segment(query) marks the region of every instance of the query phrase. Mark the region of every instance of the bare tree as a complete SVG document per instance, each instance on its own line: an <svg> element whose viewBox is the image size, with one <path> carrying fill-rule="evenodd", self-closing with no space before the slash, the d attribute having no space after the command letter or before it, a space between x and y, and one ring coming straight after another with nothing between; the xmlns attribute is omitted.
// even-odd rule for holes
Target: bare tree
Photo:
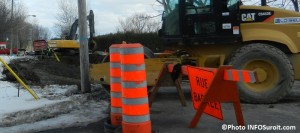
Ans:
<svg viewBox="0 0 300 133"><path fill-rule="evenodd" d="M0 41L6 41L6 38L7 40L9 33L8 35L9 27L12 25L8 24L11 22L10 16L9 13L10 15L10 10L8 8L8 1L6 0L1 0L0 3L0 19L1 17L0 26Z"/></svg>
<svg viewBox="0 0 300 133"><path fill-rule="evenodd" d="M12 11L11 10L11 0L1 0L0 3L0 20L1 18L0 25L0 41L7 41L7 39L11 40L11 36L8 34L10 34L12 30L11 28L13 27L13 39L18 39L18 29L23 25L25 24L26 12L24 7L22 3L18 4L14 4L13 20L12 21L11 15Z"/></svg>
<svg viewBox="0 0 300 133"><path fill-rule="evenodd" d="M291 1L294 6L295 11L299 12L299 5L298 0L291 0Z"/></svg>
<svg viewBox="0 0 300 133"><path fill-rule="evenodd" d="M117 29L118 32L124 33L128 32L139 33L144 33L157 32L159 29L161 25L159 24L161 23L155 20L151 18L154 18L150 16L151 15L137 13L124 19L119 19L119 25Z"/></svg>
<svg viewBox="0 0 300 133"><path fill-rule="evenodd" d="M78 15L77 2L73 0L58 0L57 3L58 3L58 7L59 9L57 14L56 15L57 23L55 23L55 27L58 31L57 34L58 32L57 36L61 36L59 35L69 33L72 24L78 17Z"/></svg>
<svg viewBox="0 0 300 133"><path fill-rule="evenodd" d="M169 7L168 8L167 3L169 3L169 0L155 0L165 8L163 9L168 9Z"/></svg>
<svg viewBox="0 0 300 133"><path fill-rule="evenodd" d="M26 48L26 46L30 43L30 39L32 32L32 30L30 29L32 25L28 23L23 22L25 23L21 25L23 26L19 28L16 33L17 33L17 38L16 40L18 41L16 41L20 49L21 48Z"/></svg>
<svg viewBox="0 0 300 133"><path fill-rule="evenodd" d="M11 0L0 0L0 41L7 41L12 39L16 41L14 41L14 47L20 48L24 48L28 45L31 45L30 40L37 39L48 39L49 37L49 30L37 24L31 24L28 22L26 22L26 18L30 17L27 13L23 3L22 2L14 3L13 20L11 18L11 12L12 14L11 7ZM13 38L11 38L10 34L12 30L12 26L13 28ZM36 36L38 37L34 37L35 29L37 29Z"/></svg>
<svg viewBox="0 0 300 133"><path fill-rule="evenodd" d="M266 0L267 5L269 6L281 8L286 9L293 10L299 12L299 5L298 7L299 1L297 0ZM262 0L242 0L243 3L247 5L259 5L261 1Z"/></svg>
<svg viewBox="0 0 300 133"><path fill-rule="evenodd" d="M39 34L38 35L39 39L44 39L47 40L51 38L49 38L51 34L51 33L49 29L45 27L39 26Z"/></svg>
<svg viewBox="0 0 300 133"><path fill-rule="evenodd" d="M299 1L297 0L266 0L267 4L270 6L271 6L287 9L294 10L298 12L299 12ZM259 5L261 1L262 0L240 0L244 3L246 3L246 5ZM156 0L157 2L163 6L166 11L168 11L167 3L171 2L168 0Z"/></svg>
<svg viewBox="0 0 300 133"><path fill-rule="evenodd" d="M49 29L42 26L38 24L33 24L32 27L32 40L41 40L41 39L45 40L49 39L50 33Z"/></svg>

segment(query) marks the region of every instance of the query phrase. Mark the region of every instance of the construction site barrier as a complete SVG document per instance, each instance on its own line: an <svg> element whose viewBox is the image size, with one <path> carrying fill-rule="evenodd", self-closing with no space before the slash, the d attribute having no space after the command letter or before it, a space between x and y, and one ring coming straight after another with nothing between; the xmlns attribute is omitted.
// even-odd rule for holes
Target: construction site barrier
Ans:
<svg viewBox="0 0 300 133"><path fill-rule="evenodd" d="M151 133L151 125L149 109L148 101L147 86L145 67L144 58L144 50L142 44L123 44L120 51L121 63L121 73L122 95L122 112L123 116L122 127L123 133Z"/></svg>
<svg viewBox="0 0 300 133"><path fill-rule="evenodd" d="M256 73L255 71L241 70L229 69L224 72L224 80L230 81L243 82L251 83L255 83L257 78L256 77ZM215 73L219 70L217 68L213 68L197 67L198 68L204 70L210 71L214 73ZM188 75L187 70L187 66L181 66L181 70L183 75ZM169 72L172 72L174 65L172 64L168 64L168 68Z"/></svg>
<svg viewBox="0 0 300 133"><path fill-rule="evenodd" d="M223 120L221 105L224 102L229 103L233 103L237 121L239 125L244 125L244 121L242 113L238 91L236 84L238 82L255 83L257 80L257 76L255 71L240 70L236 70L231 67L233 66L221 66L219 69L215 68L209 68L190 66L182 66L178 64L166 64L161 70L166 70L170 73L168 76L173 78L173 81L178 81L175 79L179 79L178 72L179 70L179 75L187 75L189 78L192 100L194 108L197 111L191 122L189 126L190 128L194 128L197 124L202 114L205 113L218 119ZM157 86L153 92L150 97L150 103L153 103L154 98L151 99L155 94L158 90L159 86L159 82L155 82L158 83L154 86ZM165 80L160 76L158 76L158 81ZM182 91L177 93L183 93Z"/></svg>
<svg viewBox="0 0 300 133"><path fill-rule="evenodd" d="M183 92L180 82L180 78L179 77L170 75L171 73L169 72L173 72L173 65L168 65L166 62L162 67L160 73L159 73L154 86L152 89L151 95L149 97L149 106L151 107L155 97L155 95L158 91L160 87L171 86L175 86L177 90L178 95L182 106L186 106L186 101ZM175 77L177 78L172 78Z"/></svg>
<svg viewBox="0 0 300 133"><path fill-rule="evenodd" d="M120 47L123 45L119 44L114 44L109 47L110 52L110 87L111 105L111 123L113 126L117 126L122 124L122 97L121 78L121 67L120 62L121 64L120 55Z"/></svg>

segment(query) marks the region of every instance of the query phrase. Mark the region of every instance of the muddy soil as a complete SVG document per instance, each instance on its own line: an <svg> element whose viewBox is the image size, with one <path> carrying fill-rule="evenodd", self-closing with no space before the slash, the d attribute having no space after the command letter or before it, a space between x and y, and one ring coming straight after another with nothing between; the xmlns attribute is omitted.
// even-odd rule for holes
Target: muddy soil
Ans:
<svg viewBox="0 0 300 133"><path fill-rule="evenodd" d="M14 60L10 62L9 67L10 65L14 71L19 75L21 79L23 79L26 84L33 85L42 86L54 84L63 85L79 85L80 83L80 63L79 56L68 56L60 57L61 62L58 62L55 58L46 56L43 57L39 56L32 56L34 57L23 58ZM3 70L3 74L7 76L2 80L15 81L15 79L7 70Z"/></svg>

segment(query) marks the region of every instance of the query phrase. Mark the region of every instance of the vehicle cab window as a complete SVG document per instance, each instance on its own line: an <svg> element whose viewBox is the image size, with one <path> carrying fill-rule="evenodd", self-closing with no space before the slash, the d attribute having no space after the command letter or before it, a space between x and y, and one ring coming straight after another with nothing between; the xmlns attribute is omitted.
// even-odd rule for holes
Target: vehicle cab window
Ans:
<svg viewBox="0 0 300 133"><path fill-rule="evenodd" d="M164 23L164 31L165 35L178 35L180 34L179 25L179 1L177 0L168 0L166 1L165 10L163 15Z"/></svg>
<svg viewBox="0 0 300 133"><path fill-rule="evenodd" d="M229 11L233 11L238 10L238 6L240 5L240 0L228 0L227 5L227 7Z"/></svg>
<svg viewBox="0 0 300 133"><path fill-rule="evenodd" d="M173 12L174 10L178 10L178 0L168 0L165 6L165 15L167 15Z"/></svg>
<svg viewBox="0 0 300 133"><path fill-rule="evenodd" d="M212 5L212 1L210 0L186 0L186 14L198 14L211 13L213 10Z"/></svg>

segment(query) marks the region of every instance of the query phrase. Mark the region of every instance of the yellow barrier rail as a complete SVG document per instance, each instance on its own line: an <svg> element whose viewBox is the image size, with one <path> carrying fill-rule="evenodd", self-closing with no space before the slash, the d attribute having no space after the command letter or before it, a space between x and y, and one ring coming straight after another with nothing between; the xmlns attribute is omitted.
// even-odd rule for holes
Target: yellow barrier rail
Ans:
<svg viewBox="0 0 300 133"><path fill-rule="evenodd" d="M3 61L1 57L0 60L5 67L10 71L20 84L23 85L23 86L36 100L40 99L39 98L36 93L25 84L18 76L18 75Z"/></svg>
<svg viewBox="0 0 300 133"><path fill-rule="evenodd" d="M56 53L55 53L53 49L51 49L58 63L59 61L60 63L60 60Z"/></svg>

